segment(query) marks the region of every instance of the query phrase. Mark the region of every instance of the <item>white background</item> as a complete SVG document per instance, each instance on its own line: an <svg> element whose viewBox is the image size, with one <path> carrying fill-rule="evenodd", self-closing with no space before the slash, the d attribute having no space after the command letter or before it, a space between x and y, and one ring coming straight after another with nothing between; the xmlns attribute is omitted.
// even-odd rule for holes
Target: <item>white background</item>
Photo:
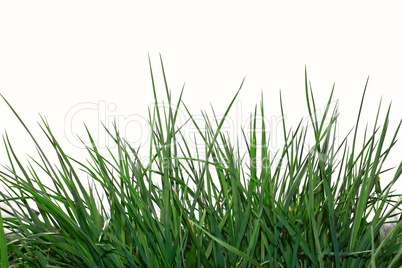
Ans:
<svg viewBox="0 0 402 268"><path fill-rule="evenodd" d="M166 101L162 80L159 58L161 52L174 103L178 98L182 87L185 82L183 100L193 114L200 115L200 110L207 111L212 118L211 104L217 114L223 114L245 76L245 84L230 115L232 121L245 127L250 114L259 103L263 92L267 117L274 120L280 116L279 93L281 89L288 126L296 127L298 120L308 116L304 88L304 70L306 66L316 99L317 108L322 111L335 81L334 101L338 101L340 115L339 134L342 138L354 126L366 78L370 76L359 134L361 138L366 122L372 131L380 97L383 101L383 111L380 115L381 126L388 105L392 101L389 135L391 139L402 114L400 93L402 89L402 18L400 1L337 1L323 3L316 1L296 1L279 4L275 1L204 1L195 4L190 1L170 2L110 1L2 1L0 5L0 92L10 102L37 137L43 137L37 122L44 115L67 152L81 157L85 155L71 135L76 132L83 137L85 121L100 143L107 145L104 138L97 136L100 120L110 125L114 116L122 120L123 132L135 146L148 139L145 122L148 118L148 107L154 102L148 60L150 54L158 87L158 96ZM0 127L3 134L7 130L15 148L23 159L27 154L35 155L34 147L4 102L0 101ZM386 163L386 167L399 166L402 147L400 141ZM385 182L395 174L392 170L383 176ZM5 153L3 145L0 150L0 160L4 163ZM277 131L273 136L279 143L282 132ZM402 194L402 182L396 190Z"/></svg>

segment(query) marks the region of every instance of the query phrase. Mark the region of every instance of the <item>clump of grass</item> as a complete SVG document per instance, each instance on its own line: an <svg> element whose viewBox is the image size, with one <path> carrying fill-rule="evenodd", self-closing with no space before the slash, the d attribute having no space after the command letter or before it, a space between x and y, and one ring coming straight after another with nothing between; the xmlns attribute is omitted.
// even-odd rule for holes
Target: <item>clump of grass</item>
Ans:
<svg viewBox="0 0 402 268"><path fill-rule="evenodd" d="M9 162L0 173L0 178L8 193L1 193L2 215L0 222L1 265L38 267L293 267L401 267L402 241L401 200L396 201L390 189L402 173L402 163L398 166L390 183L382 189L377 178L384 172L383 164L396 140L401 121L388 147L384 143L388 128L389 108L382 125L378 124L378 113L373 131L365 131L362 147L358 149L356 138L363 96L351 144L345 139L336 147L335 139L337 110L330 111L328 104L321 119L317 117L315 101L306 76L305 90L307 107L312 124L304 128L301 123L289 131L283 119L284 147L277 152L269 151L269 137L264 120L264 105L261 99L260 111L262 132L257 136L257 108L252 118L249 133L243 132L247 148L247 161L220 131L240 88L229 105L221 121L204 115L205 130L203 131L182 101L182 91L174 110L161 59L168 106L162 109L159 105L151 65L151 74L155 103L154 111L149 111L149 122L151 129L151 143L149 149L149 163L142 162L138 151L120 136L117 126L107 130L118 148L106 155L101 153L89 130L88 162L84 163L67 154L59 144L46 120L42 120L42 127L57 156L58 162L53 164L33 136L39 155L26 168L15 153L7 134L3 138ZM177 111L183 105L189 118L199 131L196 156L192 153L177 122ZM400 218L385 236L379 230L394 217ZM309 134L316 141L310 150L304 146ZM27 131L31 133L9 103L5 100ZM86 185L87 177L96 182L96 186ZM327 104L332 101L332 90ZM282 116L284 111L281 100Z"/></svg>

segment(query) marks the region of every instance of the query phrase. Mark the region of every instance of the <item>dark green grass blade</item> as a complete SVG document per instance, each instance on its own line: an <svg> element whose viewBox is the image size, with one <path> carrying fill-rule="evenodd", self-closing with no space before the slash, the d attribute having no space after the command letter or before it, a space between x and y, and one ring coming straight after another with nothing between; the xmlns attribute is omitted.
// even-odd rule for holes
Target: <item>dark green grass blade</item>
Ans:
<svg viewBox="0 0 402 268"><path fill-rule="evenodd" d="M1 211L0 212L0 252L0 263L2 268L4 268L8 267L8 257L7 242L5 236L3 223L3 219Z"/></svg>

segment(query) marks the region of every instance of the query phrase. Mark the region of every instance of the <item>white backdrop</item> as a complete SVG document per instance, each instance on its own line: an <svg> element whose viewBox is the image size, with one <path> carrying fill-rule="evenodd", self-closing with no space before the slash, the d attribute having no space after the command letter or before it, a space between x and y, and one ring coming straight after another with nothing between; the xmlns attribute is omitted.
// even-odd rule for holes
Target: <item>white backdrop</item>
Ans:
<svg viewBox="0 0 402 268"><path fill-rule="evenodd" d="M85 157L73 133L84 135L84 121L96 135L100 120L109 125L115 117L120 121L124 135L136 146L148 139L146 125L148 106L154 103L148 61L149 52L158 84L162 85L159 52L162 55L173 100L177 101L182 87L185 82L183 100L195 116L205 109L211 117L210 103L218 114L223 113L245 76L245 83L230 116L234 125L246 127L248 117L260 100L263 91L266 113L274 121L280 116L279 89L282 93L287 123L294 126L303 117L308 117L304 89L304 69L306 65L316 99L316 104L322 111L335 81L334 101L338 101L340 114L339 133L342 138L354 126L365 82L370 74L366 99L360 126L362 135L366 122L372 130L380 98L383 102L382 121L388 104L392 101L389 141L402 115L400 93L402 89L402 41L400 34L402 27L401 6L398 1L375 2L367 1L338 1L324 4L314 1L297 1L278 4L273 1L249 1L245 2L205 1L200 4L181 1L142 3L130 1L1 1L0 6L0 91L14 107L36 136L41 136L41 131L36 122L41 120L39 114L46 116L54 132L69 153ZM0 125L2 133L7 130L17 151L23 157L27 154L35 155L34 147L3 101L0 101ZM400 141L386 163L386 167L399 166L402 147ZM108 144L103 132L97 138L101 146ZM158 90L160 98L166 100L164 88L160 86ZM0 160L4 163L5 153L3 145L0 150ZM394 176L392 171L385 175L385 181ZM396 191L402 193L400 181ZM273 134L282 138L282 131Z"/></svg>

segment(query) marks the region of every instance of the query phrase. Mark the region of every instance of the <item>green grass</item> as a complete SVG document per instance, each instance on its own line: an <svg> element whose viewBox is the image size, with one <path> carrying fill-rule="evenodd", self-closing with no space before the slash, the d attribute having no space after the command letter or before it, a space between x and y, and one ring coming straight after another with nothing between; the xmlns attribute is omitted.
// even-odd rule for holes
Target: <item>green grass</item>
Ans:
<svg viewBox="0 0 402 268"><path fill-rule="evenodd" d="M336 137L338 113L336 107L330 111L333 89L322 117L318 118L316 104L306 76L305 92L307 108L312 123L308 126L298 125L292 129L283 122L284 146L276 152L269 151L270 139L264 120L264 105L261 99L260 109L256 108L250 122L250 133L242 132L248 151L240 156L239 149L220 131L240 89L231 101L221 121L203 114L203 126L199 125L181 99L183 91L177 101L173 103L161 61L168 107L161 108L150 63L155 106L149 113L149 123L152 131L148 163L141 162L140 152L121 137L117 126L107 130L115 143L106 154L101 152L88 130L87 162L80 162L65 152L54 136L47 121L42 119L43 132L55 151L43 151L35 138L9 103L3 98L30 135L38 150L38 158L32 158L27 167L15 153L6 133L3 139L9 162L4 164L0 172L1 181L7 191L1 194L2 216L0 220L1 267L98 267L401 267L402 242L401 199L394 195L391 188L402 173L402 163L394 170L385 170L382 165L396 141L401 121L388 146L384 140L388 132L389 108L384 119L379 119L380 107L372 130L365 129L362 145L357 139L363 96L355 127L347 140ZM192 151L177 120L178 109L186 109L189 123L193 123L198 129L196 153ZM386 236L380 236L380 229L396 215L400 219ZM388 185L380 185L378 178L385 175L394 177ZM56 164L48 160L54 152L58 158ZM305 146L308 139L315 140L311 149ZM282 116L285 111L280 98Z"/></svg>

